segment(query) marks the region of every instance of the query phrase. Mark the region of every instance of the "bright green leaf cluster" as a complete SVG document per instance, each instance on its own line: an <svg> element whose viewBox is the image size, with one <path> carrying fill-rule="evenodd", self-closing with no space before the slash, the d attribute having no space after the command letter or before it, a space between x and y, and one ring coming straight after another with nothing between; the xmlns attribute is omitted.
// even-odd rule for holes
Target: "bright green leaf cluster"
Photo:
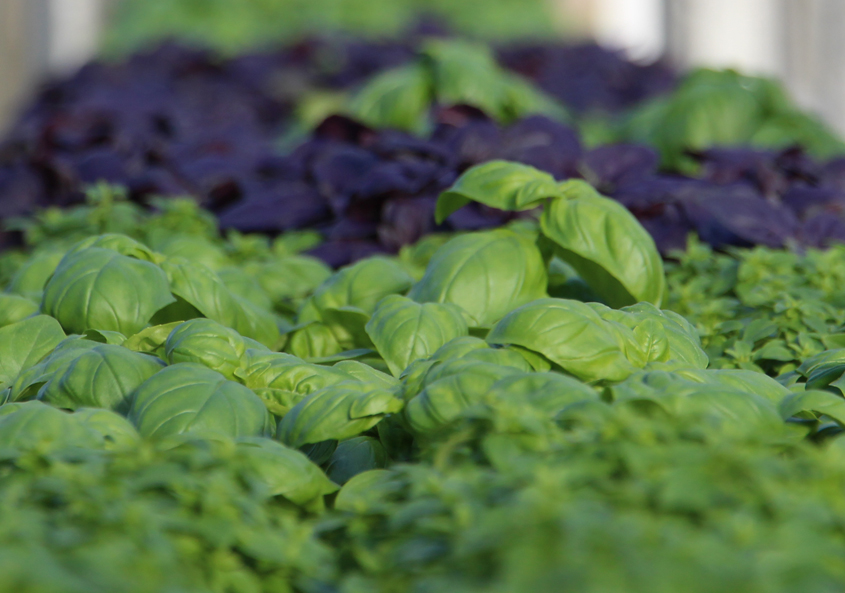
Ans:
<svg viewBox="0 0 845 593"><path fill-rule="evenodd" d="M204 213L189 208L120 219L123 232L96 232L119 200L84 207L25 227L40 243L9 262L0 342L0 581L12 591L279 591L305 593L328 591L558 591L564 582L587 592L692 591L839 591L844 583L841 492L845 484L845 346L840 288L845 274L845 250L794 252L760 249L715 254L694 241L665 274L654 244L632 216L582 182L559 183L528 166L495 162L469 170L437 203L440 217L472 201L514 210L541 208L540 218L501 229L429 239L395 257L375 256L333 272L297 252L314 238L299 233L273 241L238 234L222 239L209 230Z"/></svg>
<svg viewBox="0 0 845 593"><path fill-rule="evenodd" d="M527 115L542 114L561 120L568 118L565 108L555 100L546 96L526 81L500 67L490 49L484 46L464 41L432 39L423 44L418 61L378 74L352 97L347 109L350 114L369 125L380 128L394 128L423 134L430 125L429 112L435 104L444 105L467 104L480 108L497 121L508 123Z"/></svg>
<svg viewBox="0 0 845 593"><path fill-rule="evenodd" d="M819 120L794 105L780 84L772 79L742 75L732 70L717 71L706 69L699 69L688 74L677 89L671 95L653 100L639 107L630 115L623 135L630 141L644 142L654 146L660 151L665 167L693 173L696 169L696 164L687 151L703 150L716 146L750 145L771 149L780 149L799 144L816 158L825 159L845 153L845 143Z"/></svg>

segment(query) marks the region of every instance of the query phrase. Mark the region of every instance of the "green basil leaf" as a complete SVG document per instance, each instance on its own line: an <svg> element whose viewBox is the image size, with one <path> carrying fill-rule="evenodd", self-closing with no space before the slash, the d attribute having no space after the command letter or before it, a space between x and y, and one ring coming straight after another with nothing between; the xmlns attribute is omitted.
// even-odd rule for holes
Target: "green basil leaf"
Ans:
<svg viewBox="0 0 845 593"><path fill-rule="evenodd" d="M304 327L294 332L285 350L302 359L318 359L328 357L343 352L344 348L339 342L332 328L322 322L311 322Z"/></svg>
<svg viewBox="0 0 845 593"><path fill-rule="evenodd" d="M355 476L363 472L375 469L384 468L387 463L387 455L383 446L378 440L370 437L355 437L340 442L332 455L326 470L329 477L333 482L343 485Z"/></svg>
<svg viewBox="0 0 845 593"><path fill-rule="evenodd" d="M317 258L302 255L285 257L269 262L263 262L255 269L254 274L259 283L277 307L285 303L291 303L299 299L305 298L332 275L332 270L327 265Z"/></svg>
<svg viewBox="0 0 845 593"><path fill-rule="evenodd" d="M414 360L426 358L453 338L467 335L467 326L460 309L456 305L434 303L420 304L400 295L392 295L381 300L365 329L394 376L398 376Z"/></svg>
<svg viewBox="0 0 845 593"><path fill-rule="evenodd" d="M89 329L116 331L126 335L132 335L144 328L155 313L173 301L165 273L157 266L149 262L122 255L114 251L99 247L92 247L67 254L62 260L45 287L42 305L43 312L56 318L67 332L82 333Z"/></svg>
<svg viewBox="0 0 845 593"><path fill-rule="evenodd" d="M351 380L351 376L341 370L330 367L309 363L297 357L279 353L263 353L250 349L243 369L236 373L245 385L256 392L265 402L272 413L281 417L308 395L331 385Z"/></svg>
<svg viewBox="0 0 845 593"><path fill-rule="evenodd" d="M500 229L459 236L451 240L438 250L432 258L421 281L414 285L408 296L418 302L447 303L457 305L469 315L474 325L485 327L493 324L514 308L536 299L546 296L547 276L545 263L535 244L524 235L505 229Z"/></svg>
<svg viewBox="0 0 845 593"><path fill-rule="evenodd" d="M174 328L167 338L165 345L165 356L170 364L182 362L197 362L220 373L230 380L234 379L236 370L240 368L247 346L243 338L235 331L211 319L194 319L183 323Z"/></svg>
<svg viewBox="0 0 845 593"><path fill-rule="evenodd" d="M440 194L436 205L435 218L438 224L442 223L448 216L470 202L476 202L505 211L523 211L539 206L546 199L560 194L558 184L551 175L528 165L502 160L494 160L471 168L462 174L449 189Z"/></svg>
<svg viewBox="0 0 845 593"><path fill-rule="evenodd" d="M0 293L0 327L4 327L22 320L35 314L39 311L39 305L35 302L25 297L14 294L6 293Z"/></svg>
<svg viewBox="0 0 845 593"><path fill-rule="evenodd" d="M508 376L522 374L520 370L515 368L477 361L454 360L439 367L427 377L425 388L408 402L404 411L404 417L409 427L416 433L422 435L435 434L456 419L466 409L482 400L498 380Z"/></svg>
<svg viewBox="0 0 845 593"><path fill-rule="evenodd" d="M327 440L343 440L357 435L373 427L388 414L395 413L402 409L403 403L392 390L386 390L377 385L363 384L356 382L346 382L330 386L307 396L288 413L278 424L277 437L287 445L295 447Z"/></svg>
<svg viewBox="0 0 845 593"><path fill-rule="evenodd" d="M543 372L512 375L499 380L491 387L490 396L496 398L500 398L515 402L524 402L539 409L544 412L553 415L573 403L588 400L597 400L599 395L593 388L573 378L555 372Z"/></svg>
<svg viewBox="0 0 845 593"><path fill-rule="evenodd" d="M742 369L712 369L708 370L692 369L683 369L675 372L680 376L694 381L717 385L761 396L774 405L778 405L792 392L776 380L760 372Z"/></svg>
<svg viewBox="0 0 845 593"><path fill-rule="evenodd" d="M55 251L51 250L36 253L29 258L14 275L7 289L11 293L23 296L40 302L42 298L44 287L65 255L63 251Z"/></svg>
<svg viewBox="0 0 845 593"><path fill-rule="evenodd" d="M353 98L349 106L352 115L368 125L379 128L391 128L420 133L426 129L427 117L432 98L432 81L427 68L419 64L412 64L390 70L374 76Z"/></svg>
<svg viewBox="0 0 845 593"><path fill-rule="evenodd" d="M780 404L779 409L782 418L787 419L801 412L810 412L830 417L839 424L845 427L845 398L827 391L812 390L802 392L793 393L784 398Z"/></svg>
<svg viewBox="0 0 845 593"><path fill-rule="evenodd" d="M0 449L27 450L37 450L41 452L66 450L70 448L88 448L97 449L103 447L103 439L100 433L86 426L73 415L36 401L6 404L0 407Z"/></svg>
<svg viewBox="0 0 845 593"><path fill-rule="evenodd" d="M85 352L101 345L97 342L82 339L78 336L72 336L63 340L37 364L23 370L12 383L9 397L11 401L22 401L35 398L40 388L54 377L61 373L79 356Z"/></svg>
<svg viewBox="0 0 845 593"><path fill-rule="evenodd" d="M0 329L0 388L7 386L13 382L21 372L33 366L52 351L66 337L61 327L55 319L44 315L35 316L1 328Z"/></svg>
<svg viewBox="0 0 845 593"><path fill-rule="evenodd" d="M264 404L258 396L241 384L226 380L223 375L196 363L179 363L168 367L152 376L136 390L128 417L138 429L141 436L159 439L186 433L229 437L262 436L271 433L271 418Z"/></svg>
<svg viewBox="0 0 845 593"><path fill-rule="evenodd" d="M255 340L272 349L277 347L283 342L275 317L269 312L258 307L251 302L232 293L212 270L199 264L176 258L162 262L161 266L166 273L173 293L194 307L205 317L213 320L233 329L241 335Z"/></svg>
<svg viewBox="0 0 845 593"><path fill-rule="evenodd" d="M572 266L597 294L609 305L616 308L642 301L649 302L659 307L663 301L666 288L662 259L652 238L627 209L616 201L600 196L588 183L578 180L570 180L559 185L562 197L552 200L541 215L541 232L556 245L556 254Z"/></svg>
<svg viewBox="0 0 845 593"><path fill-rule="evenodd" d="M89 237L78 242L68 251L68 255L76 253L92 248L96 248L107 249L128 257L152 263L158 263L161 259L160 255L156 254L145 245L123 234L111 233L106 233Z"/></svg>
<svg viewBox="0 0 845 593"><path fill-rule="evenodd" d="M312 462L301 452L287 447L268 438L254 437L244 437L237 440L237 447L241 470L246 476L248 480L262 485L271 496L282 496L295 504L313 508L315 501L322 501L322 497L337 491L339 487L330 481L319 467Z"/></svg>
<svg viewBox="0 0 845 593"><path fill-rule="evenodd" d="M581 380L592 382L600 380L620 381L635 371L636 367L626 356L618 333L592 308L586 304L576 301L549 298L534 301L513 311L503 318L491 331L487 339L490 344L517 345L540 354Z"/></svg>
<svg viewBox="0 0 845 593"><path fill-rule="evenodd" d="M398 498L407 485L403 477L392 471L383 469L375 469L358 474L347 482L338 494L335 503L335 509L342 512L359 513L367 513L387 507L386 501Z"/></svg>
<svg viewBox="0 0 845 593"><path fill-rule="evenodd" d="M99 408L79 408L71 416L84 427L94 430L102 435L104 448L111 450L125 450L137 446L140 441L140 436L134 426L123 416L113 411Z"/></svg>
<svg viewBox="0 0 845 593"><path fill-rule="evenodd" d="M405 293L413 284L413 279L397 261L383 257L371 257L342 268L317 288L300 314L299 322L316 320L322 321L320 314L327 309L342 310L349 308L361 311L367 315L371 315L379 301L388 295Z"/></svg>
<svg viewBox="0 0 845 593"><path fill-rule="evenodd" d="M126 340L126 336L118 332L102 330L89 329L82 334L82 338L88 340L100 343L121 346Z"/></svg>
<svg viewBox="0 0 845 593"><path fill-rule="evenodd" d="M166 358L164 347L168 337L173 330L184 322L176 321L170 323L151 326L127 338L123 345L124 347L137 352L153 354L162 358Z"/></svg>
<svg viewBox="0 0 845 593"><path fill-rule="evenodd" d="M56 407L74 410L84 407L106 408L123 414L128 411L132 394L144 382L164 367L164 362L155 357L135 352L121 346L106 344L100 344L94 348L84 351L59 373L55 374L39 391L37 398Z"/></svg>

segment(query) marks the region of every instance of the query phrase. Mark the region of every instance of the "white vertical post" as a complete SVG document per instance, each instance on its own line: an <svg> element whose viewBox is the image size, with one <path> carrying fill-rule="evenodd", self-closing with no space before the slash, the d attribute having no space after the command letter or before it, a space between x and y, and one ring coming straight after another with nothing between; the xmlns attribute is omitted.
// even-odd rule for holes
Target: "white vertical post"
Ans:
<svg viewBox="0 0 845 593"><path fill-rule="evenodd" d="M785 52L783 41L784 13L782 0L666 0L669 19L670 50L673 58L681 67L702 66L735 68L751 74L780 75L783 71Z"/></svg>
<svg viewBox="0 0 845 593"><path fill-rule="evenodd" d="M632 60L646 62L655 60L663 54L665 47L664 0L597 0L594 7L593 32L598 43L612 48L623 49Z"/></svg>
<svg viewBox="0 0 845 593"><path fill-rule="evenodd" d="M104 8L102 0L51 0L49 21L50 35L48 50L50 71L54 73L65 73L81 66L96 54L99 44Z"/></svg>
<svg viewBox="0 0 845 593"><path fill-rule="evenodd" d="M842 88L844 72L842 61L844 57L842 45L837 51L835 44L845 23L841 24L845 15L840 14L838 23L834 3L823 0L793 0L786 3L785 12L787 25L784 32L787 55L785 66L785 82L792 95L803 108L813 111L824 118L841 132L845 132L842 110L843 92Z"/></svg>
<svg viewBox="0 0 845 593"><path fill-rule="evenodd" d="M47 66L47 55L46 46L48 35L46 23L48 11L48 0L0 0L0 135L5 130L34 82L38 80Z"/></svg>

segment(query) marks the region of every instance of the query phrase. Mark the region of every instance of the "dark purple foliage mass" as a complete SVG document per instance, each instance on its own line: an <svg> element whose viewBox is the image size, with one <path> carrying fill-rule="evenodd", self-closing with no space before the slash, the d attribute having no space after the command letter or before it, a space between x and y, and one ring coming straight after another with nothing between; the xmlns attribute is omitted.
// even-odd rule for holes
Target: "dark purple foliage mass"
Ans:
<svg viewBox="0 0 845 593"><path fill-rule="evenodd" d="M682 246L691 230L713 245L783 245L790 241L817 246L845 238L845 225L839 213L845 204L845 160L816 164L796 148L778 153L749 150L712 150L695 155L701 164L701 176L695 179L659 172L656 153L646 146L612 145L585 151L573 129L537 115L502 127L471 106L456 106L438 111L436 129L425 139L390 130L374 130L338 115L324 121L311 137L284 156L276 150L276 140L289 121L295 102L309 88L346 88L383 69L405 62L413 55L410 43L365 44L306 41L296 46L224 60L204 51L168 44L120 63L91 63L71 78L45 86L0 146L0 219L20 215L42 206L78 203L85 184L101 180L127 185L131 199L144 203L153 195L191 195L220 217L221 227L272 234L306 227L320 230L327 239L314 253L337 266L375 252L392 252L430 232L495 227L519 216L472 204L453 214L443 227L434 227L433 214L437 196L470 166L493 159L509 159L533 165L560 178L583 177L628 207L654 236L662 252ZM620 109L671 85L671 76L661 67L648 68L631 65L612 52L587 47L510 49L502 53L503 62L532 78L576 109Z"/></svg>
<svg viewBox="0 0 845 593"><path fill-rule="evenodd" d="M506 67L530 79L548 94L559 99L575 112L598 110L614 113L631 107L645 100L672 90L676 83L676 75L666 64L659 62L647 65L638 65L625 59L621 52L610 51L594 44L588 43L580 45L559 45L552 44L522 45L502 49L499 53L499 61Z"/></svg>

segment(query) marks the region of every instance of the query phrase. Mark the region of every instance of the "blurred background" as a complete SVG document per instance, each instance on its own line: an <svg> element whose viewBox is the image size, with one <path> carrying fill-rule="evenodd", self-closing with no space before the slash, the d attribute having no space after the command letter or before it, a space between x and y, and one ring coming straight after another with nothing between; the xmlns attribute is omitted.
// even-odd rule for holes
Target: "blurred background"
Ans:
<svg viewBox="0 0 845 593"><path fill-rule="evenodd" d="M533 39L594 39L604 46L623 49L634 61L648 62L663 56L678 69L696 66L733 67L749 74L762 74L780 78L800 106L818 115L842 134L845 130L845 44L845 2L841 0L481 0L163 0L0 0L0 129L4 128L36 86L48 77L70 73L95 56L115 57L170 36L194 40L231 53L258 46L288 42L310 31L343 30L365 37L398 33L421 13L436 16L455 30L475 37Z"/></svg>

